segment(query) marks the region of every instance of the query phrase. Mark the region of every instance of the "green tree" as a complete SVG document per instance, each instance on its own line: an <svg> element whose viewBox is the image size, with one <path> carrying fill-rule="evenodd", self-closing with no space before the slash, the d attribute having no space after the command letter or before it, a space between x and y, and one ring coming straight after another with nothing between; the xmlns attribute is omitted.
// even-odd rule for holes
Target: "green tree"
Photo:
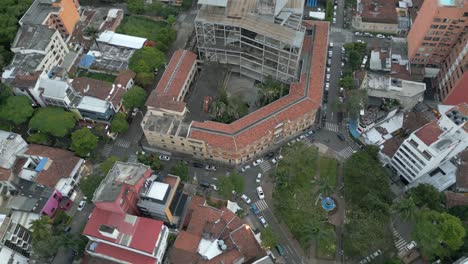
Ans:
<svg viewBox="0 0 468 264"><path fill-rule="evenodd" d="M327 180L321 178L317 180L316 181L317 189L316 194L318 195L322 194L321 195L325 197L331 195L335 190L334 186Z"/></svg>
<svg viewBox="0 0 468 264"><path fill-rule="evenodd" d="M229 175L229 177L231 182L233 186L233 190L234 190L238 193L242 193L244 190L244 179L242 175L237 172L234 172Z"/></svg>
<svg viewBox="0 0 468 264"><path fill-rule="evenodd" d="M10 121L17 125L24 123L33 115L34 111L31 104L31 100L26 96L12 96L6 99L6 103L0 106L0 119Z"/></svg>
<svg viewBox="0 0 468 264"><path fill-rule="evenodd" d="M144 0L127 0L127 5L128 9L131 13L138 14L143 14L145 10L145 5Z"/></svg>
<svg viewBox="0 0 468 264"><path fill-rule="evenodd" d="M180 177L182 182L183 180L185 183L188 179L188 166L182 161L178 161L176 165L171 168L170 173L171 174L175 175Z"/></svg>
<svg viewBox="0 0 468 264"><path fill-rule="evenodd" d="M164 165L162 165L160 160L156 158L155 158L151 161L150 165L152 170L154 171L158 171L162 170L163 166Z"/></svg>
<svg viewBox="0 0 468 264"><path fill-rule="evenodd" d="M160 68L164 65L165 61L166 63L164 53L155 48L151 47L144 47L136 51L132 56L129 62L129 68L138 74L144 72L149 73L153 73L156 68Z"/></svg>
<svg viewBox="0 0 468 264"><path fill-rule="evenodd" d="M77 155L82 156L82 157L87 155L91 152L97 147L98 139L91 131L91 130L85 127L80 129L73 132L71 136L72 142L71 148L74 150Z"/></svg>
<svg viewBox="0 0 468 264"><path fill-rule="evenodd" d="M360 89L356 89L358 90L350 90L348 91L346 100L343 106L345 110L349 113L351 117L357 118L359 115L361 110L365 109L367 105L367 95L366 90Z"/></svg>
<svg viewBox="0 0 468 264"><path fill-rule="evenodd" d="M444 198L443 194L439 192L436 188L431 185L427 184L421 184L409 190L409 195L413 200L416 205L421 208L426 207L432 210L440 211L444 211Z"/></svg>
<svg viewBox="0 0 468 264"><path fill-rule="evenodd" d="M460 248L463 244L463 240L465 236L465 231L459 218L446 213L440 213L436 211L427 209L423 209L420 214L416 222L416 225L412 235L414 239L418 244L424 256L432 259L436 257L443 257L448 256Z"/></svg>
<svg viewBox="0 0 468 264"><path fill-rule="evenodd" d="M142 72L138 73L135 79L135 82L140 85L144 87L148 87L149 86L153 83L154 79L154 73L150 72Z"/></svg>
<svg viewBox="0 0 468 264"><path fill-rule="evenodd" d="M124 133L128 130L129 126L129 125L126 119L126 115L124 113L120 112L116 114L115 114L113 119L111 123L111 131L117 133Z"/></svg>
<svg viewBox="0 0 468 264"><path fill-rule="evenodd" d="M53 136L58 137L63 137L68 134L71 129L75 127L76 119L72 113L64 111L62 108L52 107L47 107L45 108L40 108L34 115L31 119L29 123L29 127L33 130L39 131L43 133L47 133Z"/></svg>
<svg viewBox="0 0 468 264"><path fill-rule="evenodd" d="M348 54L349 62L348 62L353 72L354 71L360 69L360 68L362 61L362 54L355 50L350 50Z"/></svg>
<svg viewBox="0 0 468 264"><path fill-rule="evenodd" d="M3 105L9 97L13 96L13 92L11 87L4 83L0 83L0 105ZM3 46L0 46L0 50L2 47Z"/></svg>
<svg viewBox="0 0 468 264"><path fill-rule="evenodd" d="M346 88L346 89L350 89L354 88L354 80L351 75L348 75L346 76L340 80L340 86Z"/></svg>
<svg viewBox="0 0 468 264"><path fill-rule="evenodd" d="M278 243L279 237L278 233L273 230L271 226L269 226L261 230L261 234L260 237L262 242L262 246L266 248L271 248L277 245Z"/></svg>
<svg viewBox="0 0 468 264"><path fill-rule="evenodd" d="M136 107L143 107L145 103L147 96L147 94L145 90L140 87L136 86L134 86L125 93L123 97L123 104L126 109L132 109Z"/></svg>
<svg viewBox="0 0 468 264"><path fill-rule="evenodd" d="M91 41L95 43L99 51L100 49L100 48L97 40L99 36L99 30L94 27L90 26L88 27L86 27L83 33L84 35L85 36L91 39Z"/></svg>
<svg viewBox="0 0 468 264"><path fill-rule="evenodd" d="M173 15L169 15L166 20L168 24L172 26L173 25L175 24L177 20L175 16Z"/></svg>
<svg viewBox="0 0 468 264"><path fill-rule="evenodd" d="M108 172L112 169L114 165L117 161L121 161L121 159L119 157L115 156L110 156L103 162L99 165L99 171L100 171L102 175L107 175Z"/></svg>
<svg viewBox="0 0 468 264"><path fill-rule="evenodd" d="M416 214L417 216L418 209L416 205L413 200L414 199L410 197L402 200L400 202L393 205L393 210L400 215L403 219L412 221L416 219Z"/></svg>
<svg viewBox="0 0 468 264"><path fill-rule="evenodd" d="M47 134L43 133L34 133L27 138L28 142L32 143L41 144L47 144L49 142L49 138Z"/></svg>
<svg viewBox="0 0 468 264"><path fill-rule="evenodd" d="M52 230L51 226L52 222L50 218L46 216L40 218L31 222L32 240L32 245L33 253L32 258L38 260L47 260L56 255L59 247L58 238L52 234Z"/></svg>
<svg viewBox="0 0 468 264"><path fill-rule="evenodd" d="M230 198L233 190L234 190L234 186L230 178L231 177L226 176L218 178L218 182L219 194L223 196L226 199Z"/></svg>
<svg viewBox="0 0 468 264"><path fill-rule="evenodd" d="M450 208L448 211L450 214L455 216L459 218L463 221L468 221L468 206L466 205L461 205L459 206L455 206Z"/></svg>
<svg viewBox="0 0 468 264"><path fill-rule="evenodd" d="M92 199L95 191L98 188L105 176L97 175L87 175L89 176L82 177L78 185L83 194L90 199Z"/></svg>

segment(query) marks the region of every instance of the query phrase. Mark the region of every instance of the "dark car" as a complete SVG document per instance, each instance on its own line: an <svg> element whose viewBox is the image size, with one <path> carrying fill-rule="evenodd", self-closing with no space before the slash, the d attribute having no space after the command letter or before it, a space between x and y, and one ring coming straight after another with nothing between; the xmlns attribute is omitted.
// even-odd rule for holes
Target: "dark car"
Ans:
<svg viewBox="0 0 468 264"><path fill-rule="evenodd" d="M280 256L284 256L285 254L283 247L279 244L275 246L277 247L276 248Z"/></svg>
<svg viewBox="0 0 468 264"><path fill-rule="evenodd" d="M345 141L345 138L343 134L339 133L337 135L340 140Z"/></svg>
<svg viewBox="0 0 468 264"><path fill-rule="evenodd" d="M66 233L70 232L72 228L70 227L72 226L68 226L64 228L64 232Z"/></svg>
<svg viewBox="0 0 468 264"><path fill-rule="evenodd" d="M258 207L254 204L250 206L252 207L251 208L254 214L257 215L261 212L259 211Z"/></svg>
<svg viewBox="0 0 468 264"><path fill-rule="evenodd" d="M193 165L193 167L200 168L204 168L204 165L202 163L194 162Z"/></svg>
<svg viewBox="0 0 468 264"><path fill-rule="evenodd" d="M275 155L275 153L271 152L266 155L266 159L270 159L274 157Z"/></svg>
<svg viewBox="0 0 468 264"><path fill-rule="evenodd" d="M201 181L199 185L202 187L207 188L211 187L210 186L210 184L206 181Z"/></svg>

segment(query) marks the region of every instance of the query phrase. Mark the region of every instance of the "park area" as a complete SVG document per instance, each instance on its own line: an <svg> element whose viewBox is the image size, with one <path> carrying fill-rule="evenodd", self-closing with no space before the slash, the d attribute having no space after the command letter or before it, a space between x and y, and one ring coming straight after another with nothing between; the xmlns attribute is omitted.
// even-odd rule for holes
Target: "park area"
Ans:
<svg viewBox="0 0 468 264"><path fill-rule="evenodd" d="M273 195L274 199L276 212L289 228L291 232L304 250L309 255L313 255L318 258L331 260L335 260L336 244L336 236L334 226L329 223L329 218L336 211L326 212L322 207L321 202L321 198L330 196L334 194L336 190L336 180L338 165L337 160L320 155L315 147L308 147L301 143L297 143L292 146L283 149L284 158L279 164L273 175L276 183L276 188Z"/></svg>

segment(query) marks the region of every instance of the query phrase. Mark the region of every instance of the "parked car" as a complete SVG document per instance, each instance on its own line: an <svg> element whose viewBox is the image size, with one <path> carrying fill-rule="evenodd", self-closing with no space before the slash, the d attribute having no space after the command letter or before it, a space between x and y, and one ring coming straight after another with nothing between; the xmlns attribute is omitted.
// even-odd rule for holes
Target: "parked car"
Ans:
<svg viewBox="0 0 468 264"><path fill-rule="evenodd" d="M72 228L70 227L72 226L68 226L64 228L64 232L66 233L70 232Z"/></svg>
<svg viewBox="0 0 468 264"><path fill-rule="evenodd" d="M275 164L278 162L279 162L279 159L280 161L283 157L284 156L280 155L278 156L273 159L272 158L272 163Z"/></svg>
<svg viewBox="0 0 468 264"><path fill-rule="evenodd" d="M325 90L328 91L330 86L330 84L331 83L327 82L325 84Z"/></svg>
<svg viewBox="0 0 468 264"><path fill-rule="evenodd" d="M198 162L194 162L193 165L193 167L199 168L203 168L205 166L203 164Z"/></svg>
<svg viewBox="0 0 468 264"><path fill-rule="evenodd" d="M336 22L336 18L334 16L333 19L332 23L335 24Z"/></svg>
<svg viewBox="0 0 468 264"><path fill-rule="evenodd" d="M82 211L84 207L86 204L86 200L82 200L79 204L77 210L78 211Z"/></svg>
<svg viewBox="0 0 468 264"><path fill-rule="evenodd" d="M251 168L251 166L249 165L247 165L241 168L242 173L243 172L244 172Z"/></svg>
<svg viewBox="0 0 468 264"><path fill-rule="evenodd" d="M274 157L275 155L275 153L273 152L269 152L265 157L267 158L265 159L270 159Z"/></svg>
<svg viewBox="0 0 468 264"><path fill-rule="evenodd" d="M268 227L268 224L266 220L263 216L259 216L259 220L263 226L263 227L267 228L265 227Z"/></svg>
<svg viewBox="0 0 468 264"><path fill-rule="evenodd" d="M216 171L216 167L212 165L206 165L205 168L206 170L211 171Z"/></svg>
<svg viewBox="0 0 468 264"><path fill-rule="evenodd" d="M262 158L260 158L258 159L253 162L253 166L257 166L258 165L264 161Z"/></svg>
<svg viewBox="0 0 468 264"><path fill-rule="evenodd" d="M252 212L256 215L260 214L260 212L258 208L255 204L252 204L251 207Z"/></svg>
<svg viewBox="0 0 468 264"><path fill-rule="evenodd" d="M219 190L217 186L214 184L210 184L210 188L214 190L214 191L218 191Z"/></svg>
<svg viewBox="0 0 468 264"><path fill-rule="evenodd" d="M279 255L282 256L286 255L285 254L284 248L279 244L275 246L276 250L277 250Z"/></svg>
<svg viewBox="0 0 468 264"><path fill-rule="evenodd" d="M259 183L261 182L262 174L260 173L258 173L256 178L256 182Z"/></svg>
<svg viewBox="0 0 468 264"><path fill-rule="evenodd" d="M356 36L360 36L363 35L359 32L355 32L354 35Z"/></svg>
<svg viewBox="0 0 468 264"><path fill-rule="evenodd" d="M406 245L406 247L408 250L412 250L413 248L417 247L417 243L414 241L412 241Z"/></svg>
<svg viewBox="0 0 468 264"><path fill-rule="evenodd" d="M331 49L334 45L334 43L332 42L331 43L330 41L329 46Z"/></svg>
<svg viewBox="0 0 468 264"><path fill-rule="evenodd" d="M259 197L259 199L263 199L265 198L263 190L261 186L260 186L256 188L257 192L257 193Z"/></svg>
<svg viewBox="0 0 468 264"><path fill-rule="evenodd" d="M314 131L312 130L310 130L306 132L307 136L312 136L314 133Z"/></svg>
<svg viewBox="0 0 468 264"><path fill-rule="evenodd" d="M377 34L376 37L380 39L384 39L385 37L385 36L381 34Z"/></svg>
<svg viewBox="0 0 468 264"><path fill-rule="evenodd" d="M327 67L326 69L326 73L330 73L331 70L330 67Z"/></svg>
<svg viewBox="0 0 468 264"><path fill-rule="evenodd" d="M199 185L202 187L207 188L211 187L210 186L210 183L206 181L201 181Z"/></svg>
<svg viewBox="0 0 468 264"><path fill-rule="evenodd" d="M241 198L246 204L250 204L251 203L251 199L247 196L244 194L242 194Z"/></svg>
<svg viewBox="0 0 468 264"><path fill-rule="evenodd" d="M170 157L165 155L160 155L159 158L159 160L165 161L169 161L170 159Z"/></svg>
<svg viewBox="0 0 468 264"><path fill-rule="evenodd" d="M339 133L337 135L340 140L345 141L345 136L344 138L343 134Z"/></svg>

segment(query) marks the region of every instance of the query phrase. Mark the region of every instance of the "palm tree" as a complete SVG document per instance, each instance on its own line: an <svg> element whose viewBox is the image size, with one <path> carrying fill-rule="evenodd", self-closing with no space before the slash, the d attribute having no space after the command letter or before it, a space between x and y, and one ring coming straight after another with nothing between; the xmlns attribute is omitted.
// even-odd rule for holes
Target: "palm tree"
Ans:
<svg viewBox="0 0 468 264"><path fill-rule="evenodd" d="M217 118L221 117L224 113L226 109L226 105L223 101L219 100L215 100L217 101L213 101L210 108L210 112Z"/></svg>
<svg viewBox="0 0 468 264"><path fill-rule="evenodd" d="M333 193L335 189L334 188L329 182L325 180L320 178L314 183L316 183L318 188L317 189L316 194L322 194L323 196L327 196Z"/></svg>
<svg viewBox="0 0 468 264"><path fill-rule="evenodd" d="M398 213L404 220L413 220L415 219L418 212L418 209L412 197L402 199L399 203L395 203L392 208L394 212Z"/></svg>
<svg viewBox="0 0 468 264"><path fill-rule="evenodd" d="M85 36L90 38L96 45L98 49L99 50L100 50L99 43L98 45L97 39L99 35L99 30L94 27L90 26L90 27L85 28L84 32L83 32Z"/></svg>

